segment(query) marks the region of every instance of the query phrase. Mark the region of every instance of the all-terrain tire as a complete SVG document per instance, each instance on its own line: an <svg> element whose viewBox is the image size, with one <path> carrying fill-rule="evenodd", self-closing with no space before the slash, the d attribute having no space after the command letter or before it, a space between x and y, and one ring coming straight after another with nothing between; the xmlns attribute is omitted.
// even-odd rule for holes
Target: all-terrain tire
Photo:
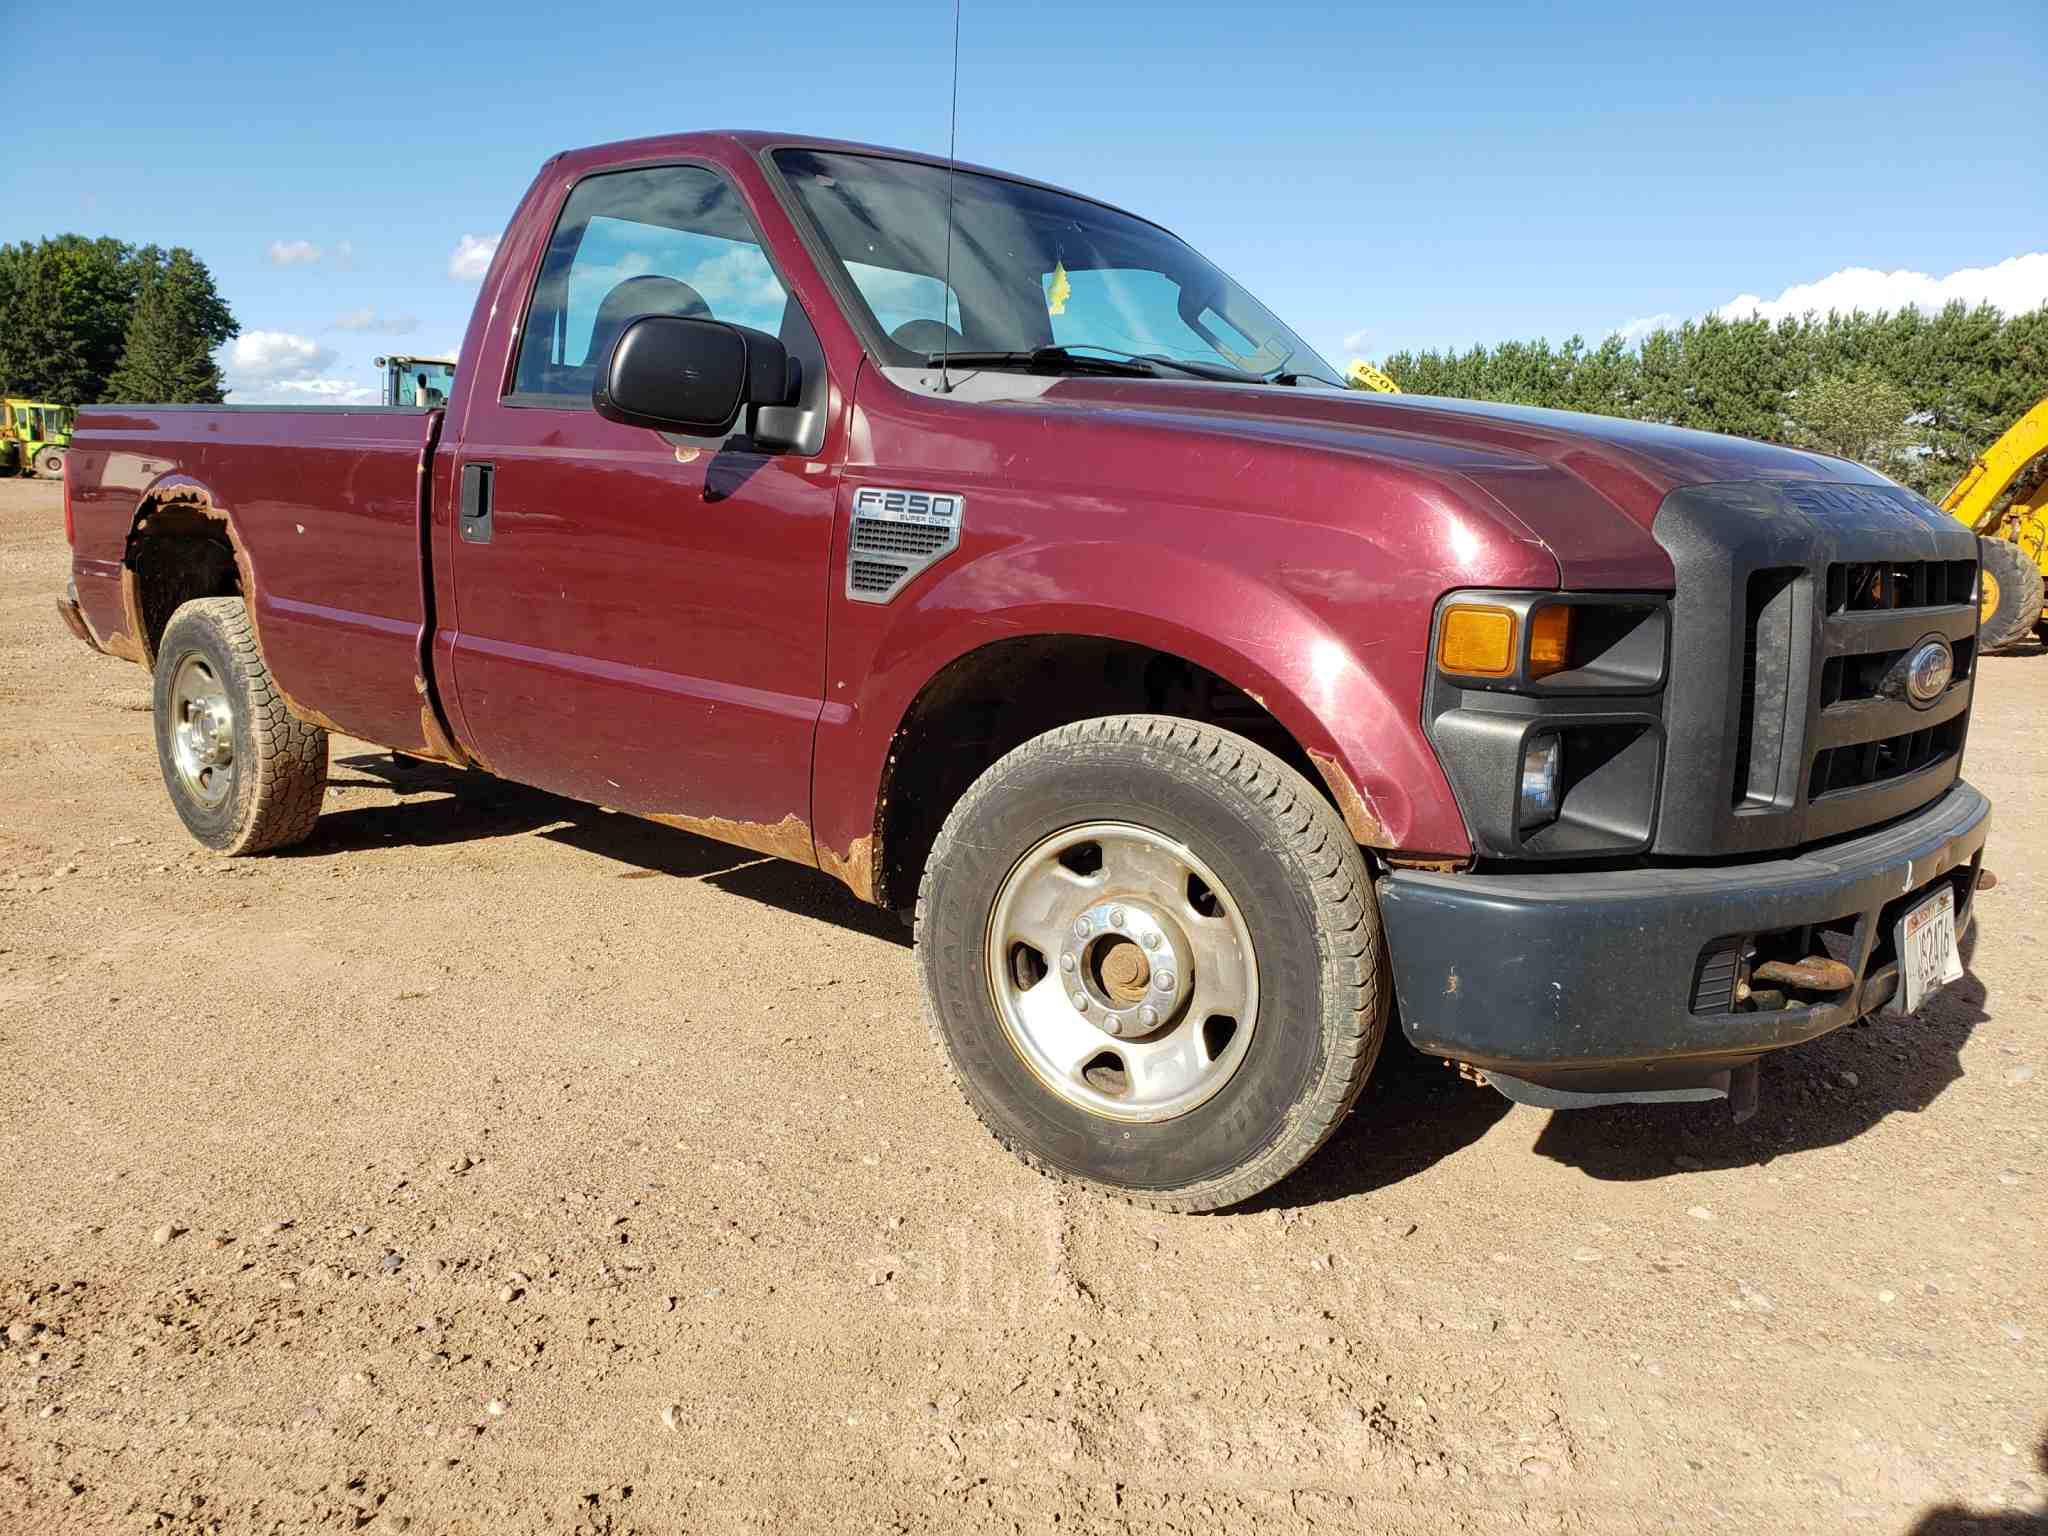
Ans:
<svg viewBox="0 0 2048 1536"><path fill-rule="evenodd" d="M929 1023L965 1099L997 1140L1038 1171L1160 1209L1185 1212L1214 1210L1246 1201L1297 1168L1326 1141L1357 1100L1382 1043L1391 997L1378 912L1362 854L1333 807L1300 773L1266 750L1231 732L1173 717L1128 715L1082 721L1035 737L990 766L952 809L927 859L917 905L916 940ZM1094 1114L1051 1091L1006 1031L988 966L997 896L1028 854L1071 828L1128 824L1179 843L1215 872L1248 929L1257 972L1256 1024L1238 1066L1211 1098L1171 1118L1136 1124Z"/></svg>
<svg viewBox="0 0 2048 1536"><path fill-rule="evenodd" d="M174 807L191 834L204 845L228 856L277 851L304 841L314 829L325 793L329 733L294 717L270 678L242 598L218 597L185 602L172 616L159 643L154 676L154 716L160 767ZM178 679L189 660L202 676L217 679L231 710L232 760L221 769L231 780L211 801L188 783L178 761Z"/></svg>
<svg viewBox="0 0 2048 1536"><path fill-rule="evenodd" d="M1979 648L1986 652L2002 650L2031 637L2043 614L2044 589L2041 571L2018 545L2001 537L1979 539L1981 578L1991 609L1980 616Z"/></svg>
<svg viewBox="0 0 2048 1536"><path fill-rule="evenodd" d="M34 470L37 475L48 478L61 479L63 474L67 450L59 447L45 447L37 452L34 457Z"/></svg>

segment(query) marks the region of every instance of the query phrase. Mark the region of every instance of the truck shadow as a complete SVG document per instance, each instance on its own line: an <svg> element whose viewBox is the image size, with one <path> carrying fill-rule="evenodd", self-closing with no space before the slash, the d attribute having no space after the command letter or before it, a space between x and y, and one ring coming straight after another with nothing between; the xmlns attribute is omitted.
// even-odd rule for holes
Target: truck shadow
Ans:
<svg viewBox="0 0 2048 1536"><path fill-rule="evenodd" d="M1883 1012L1806 1044L1764 1057L1756 1117L1736 1125L1725 1102L1556 1111L1548 1115L1531 1150L1602 1180L1633 1181L1679 1176L1704 1169L1760 1166L1784 1155L1852 1140L1893 1113L1920 1113L1963 1074L1959 1055L1975 1028L1988 1018L1984 983L1972 971L1910 1017ZM1421 1173L1480 1138L1513 1107L1497 1090L1468 1083L1443 1062L1408 1045L1396 1021L1358 1107L1325 1148L1298 1172L1245 1207L1248 1211L1305 1206L1367 1194ZM1962 946L1966 965L1976 943L1974 927Z"/></svg>
<svg viewBox="0 0 2048 1536"><path fill-rule="evenodd" d="M1986 986L1973 972L1924 1004L1916 1017L1883 1012L1802 1045L1763 1057L1757 1116L1737 1125L1722 1102L1675 1106L1626 1106L1552 1113L1532 1149L1601 1180L1633 1181L1680 1175L1701 1169L1759 1166L1785 1155L1850 1141L1895 1113L1920 1113L1964 1075L1959 1055L1976 1027L1988 1019Z"/></svg>
<svg viewBox="0 0 2048 1536"><path fill-rule="evenodd" d="M333 796L311 840L281 857L322 857L398 846L424 848L534 834L622 864L619 879L674 878L700 881L765 905L907 946L911 935L895 915L860 902L837 881L815 870L623 813L617 813L484 774L376 751L337 759L327 780ZM388 793L402 797L397 805L382 800Z"/></svg>
<svg viewBox="0 0 2048 1536"><path fill-rule="evenodd" d="M2048 1507L2038 1507L2031 1511L2013 1508L1997 1509L1975 1509L1959 1504L1946 1504L1925 1509L1905 1536L1989 1536L2048 1536ZM2036 1467L2048 1476L2048 1435L2044 1435L2035 1452Z"/></svg>

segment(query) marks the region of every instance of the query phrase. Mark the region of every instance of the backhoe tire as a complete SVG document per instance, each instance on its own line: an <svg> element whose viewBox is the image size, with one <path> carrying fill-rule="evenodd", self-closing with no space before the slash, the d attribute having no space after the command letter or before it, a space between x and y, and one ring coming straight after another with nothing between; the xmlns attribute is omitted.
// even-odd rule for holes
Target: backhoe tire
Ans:
<svg viewBox="0 0 2048 1536"><path fill-rule="evenodd" d="M1980 538L1980 591L1981 595L1979 649L1986 652L2002 650L2030 638L2042 616L2044 594L2042 572L2015 543L2001 538Z"/></svg>
<svg viewBox="0 0 2048 1536"><path fill-rule="evenodd" d="M233 596L187 601L174 612L158 645L154 676L154 717L160 767L173 804L190 833L204 845L228 856L269 852L302 842L311 834L320 812L327 782L328 733L293 716L269 677L244 601Z"/></svg>
<svg viewBox="0 0 2048 1536"><path fill-rule="evenodd" d="M67 450L59 447L47 447L39 450L34 456L34 470L38 476L55 479L62 479Z"/></svg>
<svg viewBox="0 0 2048 1536"><path fill-rule="evenodd" d="M1039 1172L1159 1209L1191 1213L1233 1206L1262 1192L1304 1163L1354 1106L1382 1043L1391 997L1377 906L1361 852L1333 807L1298 771L1250 741L1224 730L1167 716L1127 715L1082 721L1031 739L990 766L952 809L929 855L918 898L915 942L930 1025L965 1099L998 1141Z"/></svg>

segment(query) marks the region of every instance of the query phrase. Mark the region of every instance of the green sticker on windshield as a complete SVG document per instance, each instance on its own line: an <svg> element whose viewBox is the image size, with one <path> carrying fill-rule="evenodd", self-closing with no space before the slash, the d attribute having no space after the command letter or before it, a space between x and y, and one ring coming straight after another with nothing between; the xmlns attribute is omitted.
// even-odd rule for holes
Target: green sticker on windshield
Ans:
<svg viewBox="0 0 2048 1536"><path fill-rule="evenodd" d="M1072 291L1072 287L1062 261L1056 261L1047 292L1048 313L1055 316L1063 314Z"/></svg>

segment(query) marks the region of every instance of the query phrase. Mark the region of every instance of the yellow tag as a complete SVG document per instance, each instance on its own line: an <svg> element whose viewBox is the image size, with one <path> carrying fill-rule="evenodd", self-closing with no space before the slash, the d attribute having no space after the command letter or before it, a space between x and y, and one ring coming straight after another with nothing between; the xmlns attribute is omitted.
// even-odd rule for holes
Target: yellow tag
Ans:
<svg viewBox="0 0 2048 1536"><path fill-rule="evenodd" d="M1063 314L1066 303L1071 294L1071 285L1062 262L1056 261L1047 295L1048 312L1051 316Z"/></svg>

